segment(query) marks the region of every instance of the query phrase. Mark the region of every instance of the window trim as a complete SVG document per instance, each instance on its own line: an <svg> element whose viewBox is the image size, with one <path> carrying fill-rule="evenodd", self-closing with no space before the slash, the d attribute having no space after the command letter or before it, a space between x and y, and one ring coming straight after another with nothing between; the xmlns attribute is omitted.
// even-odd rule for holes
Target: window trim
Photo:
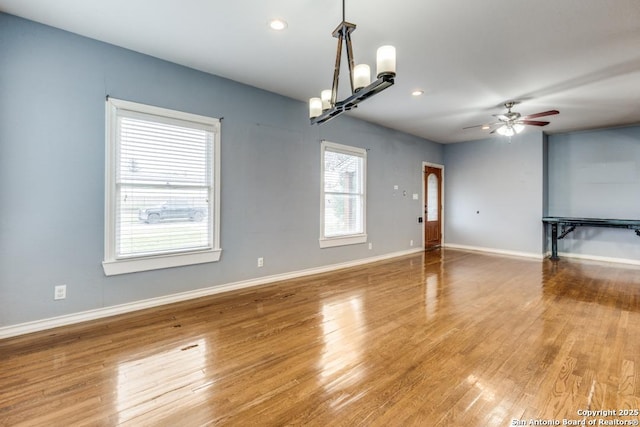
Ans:
<svg viewBox="0 0 640 427"><path fill-rule="evenodd" d="M367 231L367 150L359 148L340 144L324 140L321 140L321 157L320 202L320 233L319 244L320 248L326 248L367 243L368 238ZM325 237L325 187L324 183L325 171L325 151L336 152L363 158L362 184L363 210L362 216L363 232L359 233L340 236L330 237Z"/></svg>
<svg viewBox="0 0 640 427"><path fill-rule="evenodd" d="M102 265L106 276L160 269L219 261L221 256L220 239L220 145L221 134L219 119L147 105L108 97L106 102L105 115L106 130L105 135L105 213L104 258ZM213 128L213 140L212 189L213 197L212 204L213 214L208 216L209 221L213 221L212 230L213 236L211 249L142 256L120 258L116 258L116 167L118 163L117 123L118 113L122 110L159 116L164 119L194 122L195 126Z"/></svg>

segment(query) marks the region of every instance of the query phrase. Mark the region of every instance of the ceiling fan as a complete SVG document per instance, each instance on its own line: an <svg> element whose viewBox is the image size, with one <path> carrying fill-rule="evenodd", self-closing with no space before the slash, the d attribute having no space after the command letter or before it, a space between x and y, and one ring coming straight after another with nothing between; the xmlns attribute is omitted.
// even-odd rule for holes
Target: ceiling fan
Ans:
<svg viewBox="0 0 640 427"><path fill-rule="evenodd" d="M524 116L517 112L510 111L517 102L513 101L509 101L504 104L507 109L507 113L492 115L498 119L498 121L493 123L472 126L463 128L466 129L480 127L485 130L494 128L490 133L492 134L497 132L498 134L506 136L512 136L521 132L524 130L525 125L536 126L546 126L551 122L545 121L531 120L536 118L559 114L559 110L550 110Z"/></svg>

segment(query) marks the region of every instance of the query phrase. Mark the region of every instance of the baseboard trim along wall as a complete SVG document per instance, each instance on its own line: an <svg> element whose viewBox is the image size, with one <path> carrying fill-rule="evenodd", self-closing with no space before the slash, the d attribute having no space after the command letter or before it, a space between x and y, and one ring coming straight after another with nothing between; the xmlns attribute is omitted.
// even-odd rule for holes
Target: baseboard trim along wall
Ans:
<svg viewBox="0 0 640 427"><path fill-rule="evenodd" d="M0 327L0 339L12 337L54 328L136 311L211 295L268 284L280 281L302 277L356 266L390 259L415 253L422 252L422 247L409 250L335 264L296 271L257 278L180 293L113 306L76 313L9 326Z"/></svg>
<svg viewBox="0 0 640 427"><path fill-rule="evenodd" d="M607 257L585 254L567 253L563 252L559 252L558 255L559 258L569 258L585 260L594 261L613 263L619 264L636 265L640 265L640 260L633 259L619 258ZM548 251L546 256L550 256L552 252Z"/></svg>
<svg viewBox="0 0 640 427"><path fill-rule="evenodd" d="M531 258L541 260L544 258L543 254L538 254L534 253L506 250L491 248L480 247L447 243L442 246L450 249L458 249L479 252L492 253L502 255L522 257Z"/></svg>
<svg viewBox="0 0 640 427"><path fill-rule="evenodd" d="M478 252L492 253L502 255L524 257L541 260L551 256L550 250L543 254L505 250L490 248L445 243L443 247L451 249L457 249ZM593 255L559 252L558 254L559 258L570 258L577 259L600 262L604 262L620 264L635 265L640 265L640 260L621 258L606 257Z"/></svg>

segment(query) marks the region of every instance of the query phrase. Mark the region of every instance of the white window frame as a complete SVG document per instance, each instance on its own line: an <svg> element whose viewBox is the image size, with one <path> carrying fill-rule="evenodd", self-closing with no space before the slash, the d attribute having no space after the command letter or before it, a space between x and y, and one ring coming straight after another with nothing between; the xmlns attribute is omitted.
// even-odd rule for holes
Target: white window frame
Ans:
<svg viewBox="0 0 640 427"><path fill-rule="evenodd" d="M368 238L367 233L366 215L367 207L367 153L366 149L349 146L323 140L321 143L321 176L320 183L321 187L320 196L320 235L319 242L320 248L326 248L366 243ZM361 157L363 161L362 181L362 190L363 204L362 217L363 231L362 233L331 237L325 236L325 186L324 182L325 172L325 151L336 152Z"/></svg>
<svg viewBox="0 0 640 427"><path fill-rule="evenodd" d="M116 99L109 97L106 102L105 205L105 255L102 264L106 276L219 261L221 256L220 239L220 120L213 118L127 101ZM209 212L213 213L207 216L207 221L213 221L212 232L212 248L204 250L198 250L166 254L120 258L116 257L116 169L119 157L118 131L117 127L119 112L124 110L130 112L154 115L162 119L194 123L194 126L205 127L213 133L213 157L211 183L210 190L213 196L210 201Z"/></svg>

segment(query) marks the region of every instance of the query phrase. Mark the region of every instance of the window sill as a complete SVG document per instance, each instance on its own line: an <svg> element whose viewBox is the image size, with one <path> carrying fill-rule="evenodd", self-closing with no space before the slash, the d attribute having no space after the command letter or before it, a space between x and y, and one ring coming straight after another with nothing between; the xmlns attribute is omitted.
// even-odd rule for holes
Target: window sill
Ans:
<svg viewBox="0 0 640 427"><path fill-rule="evenodd" d="M326 248L358 244L362 244L367 242L367 234L360 234L358 235L353 235L337 237L327 238L320 238L319 240L320 248Z"/></svg>
<svg viewBox="0 0 640 427"><path fill-rule="evenodd" d="M222 249L217 249L210 251L195 253L165 255L152 257L120 260L109 260L102 263L105 275L108 276L138 272L168 268L220 261Z"/></svg>

